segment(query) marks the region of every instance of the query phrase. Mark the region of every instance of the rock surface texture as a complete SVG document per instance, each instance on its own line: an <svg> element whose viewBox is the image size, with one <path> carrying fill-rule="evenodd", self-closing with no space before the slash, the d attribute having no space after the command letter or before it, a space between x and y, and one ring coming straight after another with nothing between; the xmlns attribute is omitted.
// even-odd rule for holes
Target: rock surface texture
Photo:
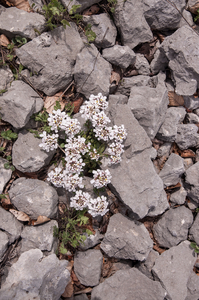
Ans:
<svg viewBox="0 0 199 300"><path fill-rule="evenodd" d="M199 244L199 128L199 24L195 18L198 14L199 4L198 0L132 0L48 0L43 10L43 0L28 0L26 7L3 7L9 5L5 0L0 7L0 288L0 300L169 300L199 300L199 261L196 254ZM72 144L67 131L79 130L72 122L79 120L80 137L86 137L87 148L89 144L94 155L100 155L99 165L81 148L77 154L72 147L69 156L64 144ZM93 189L92 172L94 168L109 169L111 179L106 180L104 189ZM74 193L80 190L88 194L89 209L78 212L69 205L75 205ZM122 142L122 124L128 134L116 152L122 152L121 161L110 165L110 151L117 139ZM76 183L77 169L72 179L69 167L81 167L81 157L85 168L82 172L82 185L75 188L75 192L69 188L70 180ZM87 101L100 93L106 97L107 104L101 97L97 105L109 106L104 110L109 120L101 113L97 114ZM85 103L92 112L92 119L99 125L86 123L81 114ZM45 141L38 136L45 130L50 136L46 142L52 150L48 152L39 147ZM95 132L104 133L106 128L108 142L96 139ZM97 202L101 196L106 197L107 209ZM47 111L58 109L62 108L48 118ZM78 159L69 161L70 155L77 155ZM61 168L61 174L51 172L56 168ZM94 208L99 214L94 217L91 213ZM51 126L57 129L59 137L51 135L56 132ZM84 203L81 194L77 205ZM61 111L71 115L63 118ZM82 132L93 126L89 132ZM69 20L70 26L63 24ZM88 42L95 35L95 40ZM99 212L105 208L104 214ZM76 145L80 146L80 139Z"/></svg>

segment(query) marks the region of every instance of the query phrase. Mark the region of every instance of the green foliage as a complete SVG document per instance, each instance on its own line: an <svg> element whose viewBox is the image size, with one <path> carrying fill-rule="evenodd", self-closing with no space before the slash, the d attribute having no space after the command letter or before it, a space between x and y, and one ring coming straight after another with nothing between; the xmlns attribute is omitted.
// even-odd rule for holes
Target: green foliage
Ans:
<svg viewBox="0 0 199 300"><path fill-rule="evenodd" d="M70 11L69 10L69 15L72 15L76 13L77 9L81 7L81 5L72 5L72 7Z"/></svg>
<svg viewBox="0 0 199 300"><path fill-rule="evenodd" d="M64 109L67 113L70 117L71 116L74 110L74 104L70 102L65 105L65 109Z"/></svg>
<svg viewBox="0 0 199 300"><path fill-rule="evenodd" d="M18 136L16 132L15 134L12 130L8 130L6 131L2 131L1 133L1 137L7 140L12 140L13 138L13 140L17 139Z"/></svg>
<svg viewBox="0 0 199 300"><path fill-rule="evenodd" d="M19 36L15 36L12 40L12 43L18 47L18 48L27 43L27 39L24 37Z"/></svg>
<svg viewBox="0 0 199 300"><path fill-rule="evenodd" d="M3 93L7 92L7 89L2 89L4 90L0 90L0 94Z"/></svg>
<svg viewBox="0 0 199 300"><path fill-rule="evenodd" d="M199 253L199 247L195 242L191 242L191 245L190 243L191 248L193 248L195 252L195 253Z"/></svg>
<svg viewBox="0 0 199 300"><path fill-rule="evenodd" d="M42 8L45 12L45 17L47 20L47 26L52 30L57 27L58 24L62 23L65 28L66 25L70 26L69 22L68 21L64 19L66 10L58 0L51 0L48 4L43 6Z"/></svg>
<svg viewBox="0 0 199 300"><path fill-rule="evenodd" d="M46 111L43 111L39 112L40 113L34 115L35 122L36 121L38 121L42 123L43 125L48 123L48 113Z"/></svg>
<svg viewBox="0 0 199 300"><path fill-rule="evenodd" d="M7 161L4 165L4 168L7 169L12 169L10 170L15 171L15 169L13 165L11 163L12 158L10 155L6 157Z"/></svg>
<svg viewBox="0 0 199 300"><path fill-rule="evenodd" d="M196 208L195 211L197 214L199 212L199 208Z"/></svg>
<svg viewBox="0 0 199 300"><path fill-rule="evenodd" d="M59 101L56 101L56 105L54 106L54 110L58 111L56 110L61 109L61 105Z"/></svg>
<svg viewBox="0 0 199 300"><path fill-rule="evenodd" d="M7 198L6 194L0 194L0 199L6 199Z"/></svg>
<svg viewBox="0 0 199 300"><path fill-rule="evenodd" d="M83 233L86 232L89 236L93 233L89 230L82 227L87 224L89 219L85 216L86 210L78 211L74 209L70 208L71 209L66 211L67 216L64 218L62 218L62 223L63 225L59 228L58 229L55 225L53 228L53 235L61 240L60 248L59 249L61 254L67 254L68 250L67 251L67 247L77 248L79 245L85 241L86 237Z"/></svg>
<svg viewBox="0 0 199 300"><path fill-rule="evenodd" d="M115 11L115 7L117 3L117 0L107 0L109 4L110 10L113 14ZM125 0L124 1L125 3Z"/></svg>
<svg viewBox="0 0 199 300"><path fill-rule="evenodd" d="M94 42L96 37L96 35L91 29L92 25L91 24L87 24L87 26L85 28L85 34L87 38L89 43L92 42Z"/></svg>
<svg viewBox="0 0 199 300"><path fill-rule="evenodd" d="M198 22L197 21L199 18L199 8L197 11L197 14L195 18L194 17L194 22Z"/></svg>

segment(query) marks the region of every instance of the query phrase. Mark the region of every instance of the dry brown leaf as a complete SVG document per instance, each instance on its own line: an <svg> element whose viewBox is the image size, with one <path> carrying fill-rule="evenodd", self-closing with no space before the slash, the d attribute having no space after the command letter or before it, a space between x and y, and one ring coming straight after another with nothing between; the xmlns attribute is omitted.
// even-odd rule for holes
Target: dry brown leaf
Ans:
<svg viewBox="0 0 199 300"><path fill-rule="evenodd" d="M0 37L0 45L3 46L7 47L8 44L10 44L10 42L8 38L3 34L1 34Z"/></svg>
<svg viewBox="0 0 199 300"><path fill-rule="evenodd" d="M30 220L30 217L25 213L21 211L13 210L15 209L11 209L9 210L17 219L17 220L25 222Z"/></svg>
<svg viewBox="0 0 199 300"><path fill-rule="evenodd" d="M81 105L82 105L83 101L83 97L79 97L78 99L73 101L72 104L74 107L73 111L74 113L78 113Z"/></svg>
<svg viewBox="0 0 199 300"><path fill-rule="evenodd" d="M8 0L7 2L11 4L17 8L25 11L30 12L31 9L29 4L28 0Z"/></svg>
<svg viewBox="0 0 199 300"><path fill-rule="evenodd" d="M88 16L92 16L90 15L97 14L98 13L100 9L98 5L95 4L93 5L89 8L85 10L84 9L83 15Z"/></svg>
<svg viewBox="0 0 199 300"><path fill-rule="evenodd" d="M174 92L173 91L169 91L168 93L169 101L169 106L183 106L184 104L184 100L183 96L178 95Z"/></svg>
<svg viewBox="0 0 199 300"><path fill-rule="evenodd" d="M73 295L74 289L72 281L70 279L70 281L67 285L64 292L61 296L65 298L70 297L74 296Z"/></svg>
<svg viewBox="0 0 199 300"><path fill-rule="evenodd" d="M32 224L33 226L42 224L47 222L51 220L45 216L38 216L37 220L36 221L32 220Z"/></svg>
<svg viewBox="0 0 199 300"><path fill-rule="evenodd" d="M89 287L83 290L79 291L78 291L74 293L76 295L89 293L93 290L91 289L93 288Z"/></svg>
<svg viewBox="0 0 199 300"><path fill-rule="evenodd" d="M53 109L54 111L54 106L56 105L56 101L60 101L59 102L61 106L61 112L64 109L65 105L65 104L62 99L62 92L60 92L56 94L55 95L50 97L51 96L47 96L44 102L44 107L48 113L52 113Z"/></svg>
<svg viewBox="0 0 199 300"><path fill-rule="evenodd" d="M116 71L112 71L111 74L110 80L110 84L114 83L114 84L118 85L121 78L120 73Z"/></svg>
<svg viewBox="0 0 199 300"><path fill-rule="evenodd" d="M180 153L181 157L186 158L192 158L196 156L196 155L192 150L189 149L181 151L181 155Z"/></svg>

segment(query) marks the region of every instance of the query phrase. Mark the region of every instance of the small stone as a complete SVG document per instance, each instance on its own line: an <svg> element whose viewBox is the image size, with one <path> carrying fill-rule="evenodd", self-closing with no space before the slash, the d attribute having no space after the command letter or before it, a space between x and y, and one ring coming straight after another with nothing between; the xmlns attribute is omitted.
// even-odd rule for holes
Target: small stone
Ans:
<svg viewBox="0 0 199 300"><path fill-rule="evenodd" d="M7 249L9 242L9 240L7 234L1 230L0 231L0 262L2 261L3 257L4 254Z"/></svg>
<svg viewBox="0 0 199 300"><path fill-rule="evenodd" d="M10 169L6 169L3 165L9 162L7 160L2 158L1 156L0 159L0 194L2 193L6 184L10 179L12 174L12 170Z"/></svg>
<svg viewBox="0 0 199 300"><path fill-rule="evenodd" d="M173 205L181 205L185 203L186 198L187 194L186 190L185 190L182 186L179 190L171 194L170 198L170 202L171 201Z"/></svg>
<svg viewBox="0 0 199 300"><path fill-rule="evenodd" d="M160 220L154 225L153 229L154 235L158 242L161 247L169 248L177 245L181 242L187 239L188 231L191 226L193 222L193 216L191 211L183 206L174 209L170 209L166 212L165 212Z"/></svg>
<svg viewBox="0 0 199 300"><path fill-rule="evenodd" d="M75 256L74 259L74 270L76 275L81 283L82 284L86 286L95 286L99 284L100 276L101 276L101 272L103 257L100 250L86 250L88 251L82 252L78 251Z"/></svg>
<svg viewBox="0 0 199 300"><path fill-rule="evenodd" d="M13 146L12 153L12 161L14 166L20 171L24 173L27 172L35 172L39 170L43 167L47 165L51 160L56 151L57 150L50 151L48 152L43 150L39 145L40 144L42 140L38 138L35 138L33 134L24 130L20 134L19 132L18 138L14 144Z"/></svg>
<svg viewBox="0 0 199 300"><path fill-rule="evenodd" d="M23 227L22 223L19 222L12 214L1 207L0 208L0 229L4 231L8 234L9 244L13 243L16 239L20 237Z"/></svg>
<svg viewBox="0 0 199 300"><path fill-rule="evenodd" d="M184 160L184 164L185 170L186 170L193 165L193 161L192 158L185 158Z"/></svg>
<svg viewBox="0 0 199 300"><path fill-rule="evenodd" d="M19 9L15 7L8 7L10 8L6 8L6 10L1 13L0 18L0 24L1 32L10 38L15 37L13 36L19 35L26 38L31 39L35 38L37 35L37 31L41 33L45 30L46 25L46 21L44 16L40 14L29 12L27 12L21 9Z"/></svg>
<svg viewBox="0 0 199 300"><path fill-rule="evenodd" d="M103 240L101 244L101 249L110 257L125 259L137 260L142 261L146 259L151 249L152 249L153 243L145 226L139 222L131 220L118 213L118 214L113 215L110 219L107 231Z"/></svg>
<svg viewBox="0 0 199 300"><path fill-rule="evenodd" d="M184 241L177 246L173 247L168 250L164 252L156 259L154 267L152 269L153 274L157 279L164 286L168 293L168 299L183 300L186 298L187 292L187 283L191 272L192 272L194 264L196 260L196 256L193 255L193 250L190 246L190 242Z"/></svg>
<svg viewBox="0 0 199 300"><path fill-rule="evenodd" d="M179 181L181 176L185 171L183 157L182 159L179 155L172 153L171 153L163 168L160 172L159 175L160 177L163 181L165 187L177 184Z"/></svg>
<svg viewBox="0 0 199 300"><path fill-rule="evenodd" d="M199 124L199 116L196 115L198 114L192 113L187 113L186 115L186 119L187 123L192 124L197 124L195 125Z"/></svg>
<svg viewBox="0 0 199 300"><path fill-rule="evenodd" d="M144 76L150 75L151 71L150 70L150 66L147 60L144 56L144 55L139 53L135 55L137 56L136 57L134 66L138 72L139 75L146 75Z"/></svg>
<svg viewBox="0 0 199 300"><path fill-rule="evenodd" d="M49 218L52 218L56 216L57 212L58 196L56 190L47 183L43 181L36 179L27 179L22 177L14 181L9 191L9 195L12 203L19 211L22 211L29 215L33 219L37 219L39 215L45 216Z"/></svg>
<svg viewBox="0 0 199 300"><path fill-rule="evenodd" d="M101 1L99 0L62 0L62 2L65 7L69 12L72 9L73 5L79 5L81 6L77 8L76 13L80 13L81 12L87 8Z"/></svg>
<svg viewBox="0 0 199 300"><path fill-rule="evenodd" d="M127 46L114 45L114 46L103 50L102 55L104 58L112 64L120 67L124 69L125 69L130 65L134 64L135 60L136 60L136 56L133 50L132 50ZM144 75L146 75L145 73Z"/></svg>
<svg viewBox="0 0 199 300"><path fill-rule="evenodd" d="M158 256L159 258L159 253L156 251L152 249L149 254L145 261L143 262L139 262L136 266L140 272L141 272L145 275L152 280L154 279L153 276L152 272L151 271L155 263L155 259L156 260Z"/></svg>
<svg viewBox="0 0 199 300"><path fill-rule="evenodd" d="M8 89L9 90L0 96L1 106L0 114L3 120L10 123L15 128L19 129L25 126L28 122L30 118L33 113L36 113L36 99L39 98L38 94L27 84L22 81L18 80L12 82L11 87Z"/></svg>
<svg viewBox="0 0 199 300"><path fill-rule="evenodd" d="M181 150L183 150L197 146L199 143L199 134L197 133L198 129L198 127L194 124L181 124L177 126L177 132L176 143Z"/></svg>
<svg viewBox="0 0 199 300"><path fill-rule="evenodd" d="M185 107L191 110L195 110L196 108L196 111L199 106L199 98L195 98L194 96L185 96L183 97L184 99L184 103Z"/></svg>
<svg viewBox="0 0 199 300"><path fill-rule="evenodd" d="M96 245L99 244L102 239L103 239L104 235L102 234L100 234L99 230L95 230L95 234L92 234L88 236L88 234L83 234L86 236L86 240L82 243L81 242L79 246L81 250L86 250L90 248L92 248Z"/></svg>
<svg viewBox="0 0 199 300"><path fill-rule="evenodd" d="M117 30L113 22L107 13L103 13L101 14L89 16L83 16L83 21L84 23L92 25L91 29L96 35L96 39L95 37L94 44L99 48L106 48L114 46L117 34Z"/></svg>
<svg viewBox="0 0 199 300"><path fill-rule="evenodd" d="M1 96L1 91L4 90L8 90L6 89L10 87L9 86L14 79L13 75L11 71L8 67L1 67L0 72L0 94Z"/></svg>
<svg viewBox="0 0 199 300"><path fill-rule="evenodd" d="M191 240L195 241L198 246L199 244L199 234L198 230L199 226L199 214L197 214L193 224L190 229L189 234L190 241Z"/></svg>
<svg viewBox="0 0 199 300"><path fill-rule="evenodd" d="M123 77L119 86L117 90L118 95L119 93L125 95L129 97L131 90L132 87L135 86L139 87L142 86L150 86L151 77L142 75L136 75L138 76L128 77Z"/></svg>

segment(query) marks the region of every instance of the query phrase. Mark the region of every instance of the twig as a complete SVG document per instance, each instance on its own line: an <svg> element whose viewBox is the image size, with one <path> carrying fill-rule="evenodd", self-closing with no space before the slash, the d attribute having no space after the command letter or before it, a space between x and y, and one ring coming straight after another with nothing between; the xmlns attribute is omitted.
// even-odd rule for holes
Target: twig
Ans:
<svg viewBox="0 0 199 300"><path fill-rule="evenodd" d="M177 7L174 3L169 0L166 0L169 4L173 6L178 12L185 21L195 33L199 36L199 34L191 25L186 19Z"/></svg>
<svg viewBox="0 0 199 300"><path fill-rule="evenodd" d="M65 93L71 86L73 83L74 85L74 79L67 87L64 91L59 97L58 100L58 102Z"/></svg>

